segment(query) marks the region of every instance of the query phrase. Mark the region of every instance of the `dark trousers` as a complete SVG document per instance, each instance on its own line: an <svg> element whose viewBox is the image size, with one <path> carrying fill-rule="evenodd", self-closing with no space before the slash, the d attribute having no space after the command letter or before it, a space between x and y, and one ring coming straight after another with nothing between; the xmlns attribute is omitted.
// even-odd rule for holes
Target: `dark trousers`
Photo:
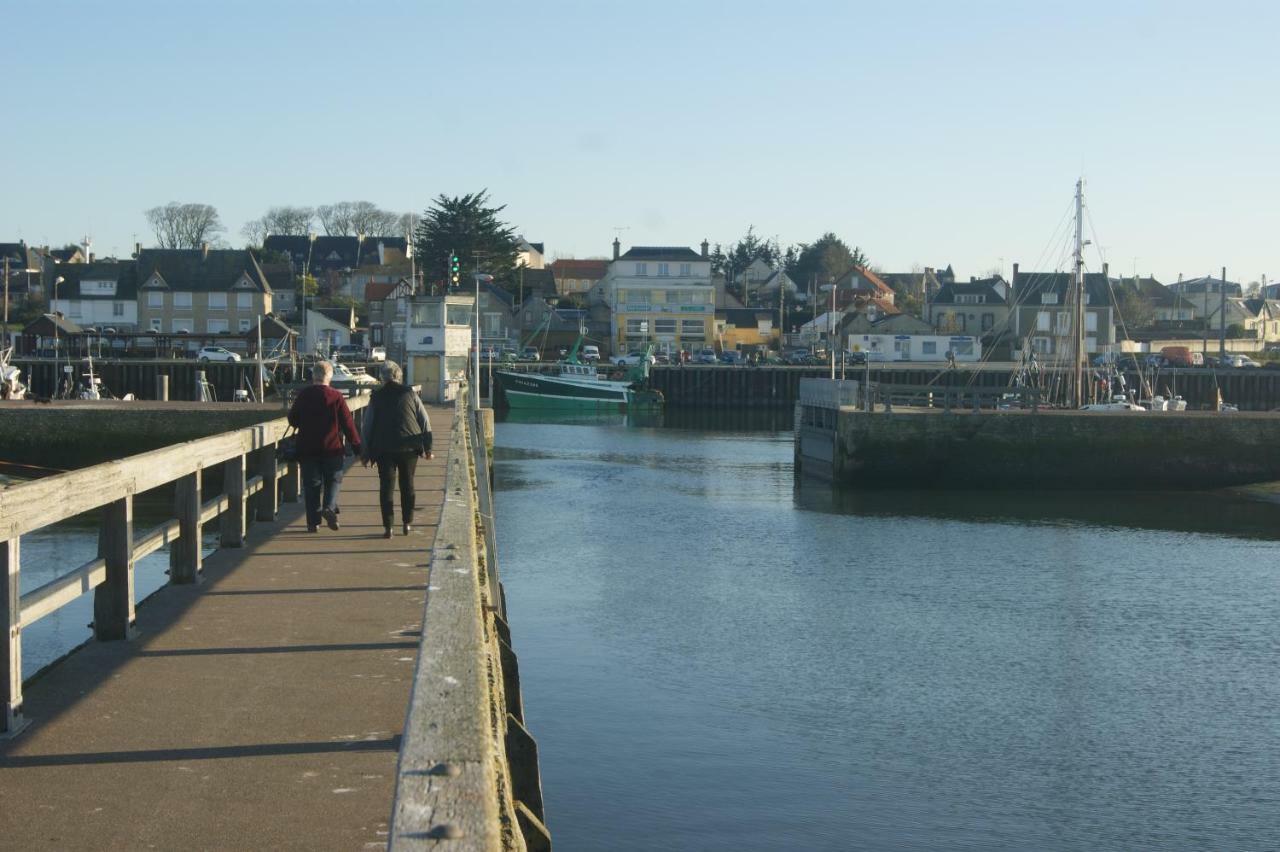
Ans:
<svg viewBox="0 0 1280 852"><path fill-rule="evenodd" d="M307 522L309 526L319 526L322 509L336 509L342 479L345 460L343 456L306 457L299 461L302 475Z"/></svg>
<svg viewBox="0 0 1280 852"><path fill-rule="evenodd" d="M402 523L412 524L415 505L414 477L418 460L417 451L408 450L381 454L376 459L379 478L379 495L383 522L385 527L391 527L394 519L394 490L398 481L401 501Z"/></svg>

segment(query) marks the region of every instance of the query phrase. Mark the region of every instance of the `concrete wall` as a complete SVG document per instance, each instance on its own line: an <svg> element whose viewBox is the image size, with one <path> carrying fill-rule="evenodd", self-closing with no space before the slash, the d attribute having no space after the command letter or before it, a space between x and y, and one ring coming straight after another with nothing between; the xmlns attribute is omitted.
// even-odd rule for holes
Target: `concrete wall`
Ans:
<svg viewBox="0 0 1280 852"><path fill-rule="evenodd" d="M953 413L911 411L866 413L840 410L834 435L832 479L848 485L877 487L1023 488L1092 489L1208 488L1280 480L1280 414L1184 412L1180 413L1074 412L1069 411Z"/></svg>

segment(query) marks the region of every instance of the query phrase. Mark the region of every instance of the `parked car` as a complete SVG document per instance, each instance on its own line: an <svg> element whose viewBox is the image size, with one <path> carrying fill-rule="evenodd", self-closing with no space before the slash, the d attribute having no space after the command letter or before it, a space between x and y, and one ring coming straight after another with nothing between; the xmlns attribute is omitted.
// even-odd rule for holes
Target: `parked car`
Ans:
<svg viewBox="0 0 1280 852"><path fill-rule="evenodd" d="M714 364L718 363L717 353L713 347L706 347L699 350L694 358L694 362L700 364Z"/></svg>
<svg viewBox="0 0 1280 852"><path fill-rule="evenodd" d="M486 346L481 349L480 354L480 358L485 361L490 361L497 360L499 356L499 350L493 346Z"/></svg>
<svg viewBox="0 0 1280 852"><path fill-rule="evenodd" d="M1191 352L1188 347L1180 346L1167 346L1162 349L1160 353L1165 366L1174 367L1183 367L1188 368L1194 365Z"/></svg>
<svg viewBox="0 0 1280 852"><path fill-rule="evenodd" d="M587 344L582 346L580 354L580 359L585 362L590 363L594 363L599 361L601 356L598 345Z"/></svg>
<svg viewBox="0 0 1280 852"><path fill-rule="evenodd" d="M373 346L369 351L368 357L371 362L385 362L387 358L386 348L382 346Z"/></svg>
<svg viewBox="0 0 1280 852"><path fill-rule="evenodd" d="M518 360L525 362L537 362L541 360L541 356L540 352L536 346L525 346L521 351Z"/></svg>
<svg viewBox="0 0 1280 852"><path fill-rule="evenodd" d="M720 356L720 362L727 365L742 365L746 362L741 352L734 350L724 350Z"/></svg>
<svg viewBox="0 0 1280 852"><path fill-rule="evenodd" d="M363 345L359 344L345 344L338 347L333 353L335 360L342 361L353 361L367 360L367 354Z"/></svg>
<svg viewBox="0 0 1280 852"><path fill-rule="evenodd" d="M836 360L837 364L854 365L864 365L867 361L867 355L865 351L842 350L836 353Z"/></svg>
<svg viewBox="0 0 1280 852"><path fill-rule="evenodd" d="M782 357L785 362L791 365L808 365L816 362L813 356L807 349L792 349L783 353Z"/></svg>
<svg viewBox="0 0 1280 852"><path fill-rule="evenodd" d="M204 363L213 362L222 362L235 363L241 361L241 356L222 347L211 346L213 347L204 347L199 350L197 354L197 360Z"/></svg>
<svg viewBox="0 0 1280 852"><path fill-rule="evenodd" d="M1228 354L1221 360L1224 367L1239 368L1260 368L1260 364L1249 356L1240 354Z"/></svg>
<svg viewBox="0 0 1280 852"><path fill-rule="evenodd" d="M646 352L641 350L633 350L624 355L616 356L612 359L615 365L624 366L631 366L639 364L646 358ZM656 363L655 357L651 354L647 356L650 364Z"/></svg>

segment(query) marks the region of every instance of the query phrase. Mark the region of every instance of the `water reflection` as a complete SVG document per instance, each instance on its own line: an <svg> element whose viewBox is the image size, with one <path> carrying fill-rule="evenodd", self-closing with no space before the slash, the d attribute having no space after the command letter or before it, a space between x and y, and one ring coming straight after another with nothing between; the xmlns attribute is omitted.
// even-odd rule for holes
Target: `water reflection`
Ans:
<svg viewBox="0 0 1280 852"><path fill-rule="evenodd" d="M680 429L734 433L790 431L794 425L793 409L728 408L724 409L676 408L672 407L659 412L633 413L586 412L561 412L550 410L511 409L495 411L495 421L502 423L531 423L569 425L622 426L642 428Z"/></svg>

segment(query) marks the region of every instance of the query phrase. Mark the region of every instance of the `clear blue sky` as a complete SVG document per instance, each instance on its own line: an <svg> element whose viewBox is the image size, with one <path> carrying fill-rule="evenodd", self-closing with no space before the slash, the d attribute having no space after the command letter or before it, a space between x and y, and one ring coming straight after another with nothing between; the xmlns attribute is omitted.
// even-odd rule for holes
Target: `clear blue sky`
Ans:
<svg viewBox="0 0 1280 852"><path fill-rule="evenodd" d="M438 193L457 194L487 187L522 233L562 256L604 255L618 226L627 245L731 242L751 226L791 243L833 230L888 270L950 263L966 277L1005 263L1033 267L1066 208L1077 176L1085 175L1092 216L1114 271L1154 273L1166 282L1227 267L1233 280L1280 279L1276 232L1280 176L1280 12L1276 3L1134 2L839 2L433 2L80 2L0 0L6 35L0 70L6 96L0 238L63 244L90 232L99 253L127 252L135 236L152 241L141 211L171 200L213 203L238 246L240 225L272 205L365 199L397 211L422 211Z"/></svg>

